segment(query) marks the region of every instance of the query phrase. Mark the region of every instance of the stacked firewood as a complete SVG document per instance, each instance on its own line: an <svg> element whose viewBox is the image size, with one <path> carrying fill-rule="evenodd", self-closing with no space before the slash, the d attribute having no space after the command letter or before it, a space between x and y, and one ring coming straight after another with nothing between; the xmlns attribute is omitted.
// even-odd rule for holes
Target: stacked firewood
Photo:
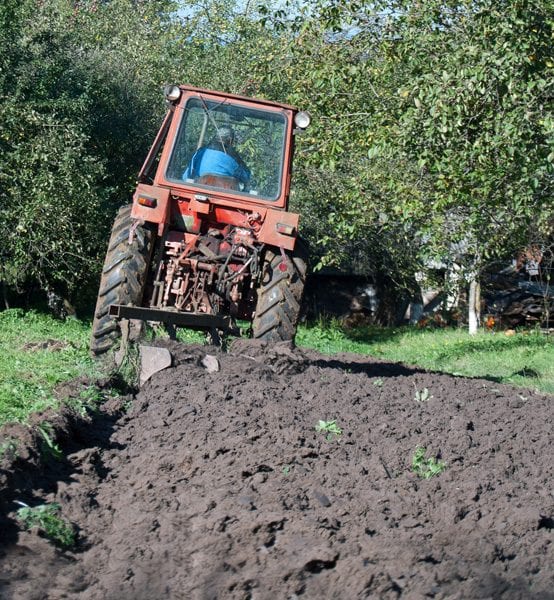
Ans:
<svg viewBox="0 0 554 600"><path fill-rule="evenodd" d="M547 327L552 327L554 322L554 286L549 286L543 283L518 277L491 277L485 297L485 312L494 316L496 323L506 327L534 326Z"/></svg>

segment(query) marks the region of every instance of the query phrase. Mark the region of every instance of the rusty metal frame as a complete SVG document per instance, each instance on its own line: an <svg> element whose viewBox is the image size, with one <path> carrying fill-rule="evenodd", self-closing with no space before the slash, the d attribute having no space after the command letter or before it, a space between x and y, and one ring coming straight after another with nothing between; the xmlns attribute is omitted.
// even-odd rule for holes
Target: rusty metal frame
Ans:
<svg viewBox="0 0 554 600"><path fill-rule="evenodd" d="M150 321L161 322L193 329L206 330L218 329L233 334L238 334L238 330L234 324L233 319L228 315L217 315L198 313L177 312L173 311L123 305L113 304L109 308L109 315L118 319L138 319L146 321Z"/></svg>

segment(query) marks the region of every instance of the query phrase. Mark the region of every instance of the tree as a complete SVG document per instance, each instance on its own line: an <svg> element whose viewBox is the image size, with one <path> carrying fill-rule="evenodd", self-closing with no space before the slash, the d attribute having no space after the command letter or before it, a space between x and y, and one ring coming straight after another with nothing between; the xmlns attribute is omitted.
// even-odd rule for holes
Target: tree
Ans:
<svg viewBox="0 0 554 600"><path fill-rule="evenodd" d="M341 0L333 2L313 2L311 19L290 43L301 48L304 56L318 55L322 61L306 70L304 94L317 109L318 118L330 124L331 136L316 128L314 161L340 173L340 195L332 200L339 209L330 211L327 243L349 248L348 239L373 232L371 252L375 252L374 240L381 240L392 256L403 236L414 258L404 266L426 270L429 264L459 262L475 277L487 261L506 257L530 238L552 233L553 131L552 96L552 16L554 7L551 0L507 2L487 0L347 2ZM400 279L409 283L409 274L400 270Z"/></svg>
<svg viewBox="0 0 554 600"><path fill-rule="evenodd" d="M501 2L482 0L478 2L400 2L395 4L396 18L390 23L390 40L383 46L391 58L389 65L401 63L404 79L392 109L394 120L390 127L382 130L381 144L390 155L416 161L422 179L428 183L429 192L418 212L431 216L422 231L426 241L424 253L447 261L455 259L466 267L470 284L476 280L480 271L488 261L508 256L529 242L530 236L548 235L551 224L554 152L552 98L553 89L552 18L554 4L548 0L541 2ZM454 248L463 250L454 258Z"/></svg>
<svg viewBox="0 0 554 600"><path fill-rule="evenodd" d="M125 0L78 2L59 0L17 2L9 0L0 7L0 161L0 258L0 282L20 290L52 290L77 302L88 285L96 286L109 228L118 206L129 201L134 179L164 110L161 89L168 72L173 3L160 1L147 3Z"/></svg>

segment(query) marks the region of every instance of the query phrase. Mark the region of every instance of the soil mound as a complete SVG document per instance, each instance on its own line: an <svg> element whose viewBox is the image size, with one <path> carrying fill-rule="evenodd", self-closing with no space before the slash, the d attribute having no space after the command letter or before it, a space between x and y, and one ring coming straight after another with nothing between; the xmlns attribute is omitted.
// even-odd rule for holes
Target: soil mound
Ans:
<svg viewBox="0 0 554 600"><path fill-rule="evenodd" d="M173 356L173 366L151 377L123 412L115 410L85 421L67 419L67 438L57 437L66 458L48 461L48 470L21 471L22 464L1 470L5 514L0 552L0 597L8 599L126 599L423 598L553 598L554 528L552 397L485 381L457 378L350 355L328 357L287 344L266 344L238 339L226 354L212 348L166 344ZM71 551L61 551L35 532L17 529L14 499L28 503L57 502L78 531L78 545ZM417 475L411 465L417 447L425 448L425 457L446 464L442 473L427 480ZM343 432L317 431L319 421L332 422Z"/></svg>

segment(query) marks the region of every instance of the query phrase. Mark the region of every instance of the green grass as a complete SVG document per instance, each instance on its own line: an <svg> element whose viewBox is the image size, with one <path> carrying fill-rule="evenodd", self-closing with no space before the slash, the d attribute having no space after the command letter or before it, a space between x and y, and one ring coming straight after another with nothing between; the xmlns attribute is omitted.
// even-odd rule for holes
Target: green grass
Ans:
<svg viewBox="0 0 554 600"><path fill-rule="evenodd" d="M482 332L470 337L465 329L418 329L414 327L387 328L367 327L345 330L335 320L300 327L296 340L298 345L315 349L324 353L350 352L369 355L395 362L401 362L433 370L471 377L480 377L503 383L534 388L554 394L554 337L532 331L523 331L509 337L502 332Z"/></svg>
<svg viewBox="0 0 554 600"><path fill-rule="evenodd" d="M59 383L83 375L94 375L97 367L88 355L88 344L90 333L90 325L76 320L59 321L50 316L31 311L26 312L16 308L0 312L0 424L10 421L24 421L30 413L55 405L54 389ZM61 342L59 350L48 348L41 349L32 345L49 340Z"/></svg>

